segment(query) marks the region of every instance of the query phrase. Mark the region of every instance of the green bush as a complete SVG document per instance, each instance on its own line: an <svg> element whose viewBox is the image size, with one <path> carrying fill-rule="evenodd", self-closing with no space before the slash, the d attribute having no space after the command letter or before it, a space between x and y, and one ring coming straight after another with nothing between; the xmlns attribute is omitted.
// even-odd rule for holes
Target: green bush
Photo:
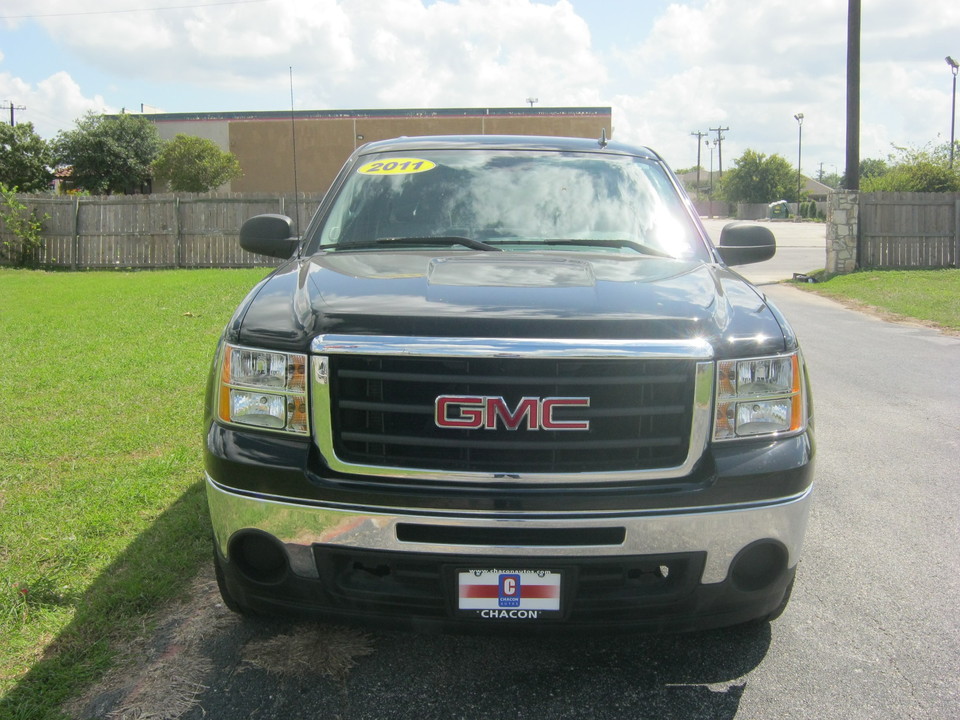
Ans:
<svg viewBox="0 0 960 720"><path fill-rule="evenodd" d="M0 182L0 221L8 233L17 239L11 240L0 234L0 252L8 264L21 267L35 264L42 240L43 221L49 217L38 218L35 210L31 210L19 200L15 188L9 188Z"/></svg>

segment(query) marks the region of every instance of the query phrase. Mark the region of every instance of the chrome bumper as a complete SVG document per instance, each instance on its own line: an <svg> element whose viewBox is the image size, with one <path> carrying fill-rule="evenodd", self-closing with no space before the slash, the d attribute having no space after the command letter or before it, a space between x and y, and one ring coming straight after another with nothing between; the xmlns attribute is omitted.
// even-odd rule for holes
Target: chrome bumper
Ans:
<svg viewBox="0 0 960 720"><path fill-rule="evenodd" d="M756 540L777 540L787 548L791 569L797 563L807 523L812 486L800 495L752 505L649 512L615 513L540 514L526 518L457 512L424 514L398 509L345 508L325 505L307 505L234 493L207 476L207 495L216 543L225 558L230 537L241 529L258 529L279 539L285 546L293 572L302 577L319 577L313 554L313 544L337 545L362 549L504 557L555 557L641 555L706 551L707 559L701 583L722 583L727 577L730 564L739 551ZM396 527L398 523L481 528L626 528L624 541L616 545L575 546L443 545L398 541Z"/></svg>

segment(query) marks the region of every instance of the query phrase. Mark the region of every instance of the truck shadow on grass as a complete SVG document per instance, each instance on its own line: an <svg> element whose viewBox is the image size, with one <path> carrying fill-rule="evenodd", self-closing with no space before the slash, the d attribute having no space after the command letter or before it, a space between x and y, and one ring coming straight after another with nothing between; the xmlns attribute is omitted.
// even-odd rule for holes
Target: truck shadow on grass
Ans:
<svg viewBox="0 0 960 720"><path fill-rule="evenodd" d="M135 649L143 646L158 604L182 594L204 558L209 556L209 527L203 487L199 481L176 500L110 564L83 593L51 599L41 592L29 594L27 612L39 612L55 606L69 605L73 612L72 620L52 639L28 672L0 700L0 718L7 720L30 720L63 717L61 706L100 678L112 666L120 648Z"/></svg>
<svg viewBox="0 0 960 720"><path fill-rule="evenodd" d="M771 643L769 625L688 634L549 637L423 635L401 632L370 632L299 620L239 617L221 605L209 561L205 503L200 488L192 488L141 534L77 601L75 619L53 641L44 656L0 703L0 717L20 720L64 716L78 719L143 717L192 720L240 717L273 718L321 717L348 720L547 717L554 718L735 718L749 673L763 661ZM133 589L147 582L167 586L170 594L190 583L193 577L189 599L171 604L158 614ZM105 618L124 616L126 629L104 636ZM156 552L179 545L183 552Z"/></svg>

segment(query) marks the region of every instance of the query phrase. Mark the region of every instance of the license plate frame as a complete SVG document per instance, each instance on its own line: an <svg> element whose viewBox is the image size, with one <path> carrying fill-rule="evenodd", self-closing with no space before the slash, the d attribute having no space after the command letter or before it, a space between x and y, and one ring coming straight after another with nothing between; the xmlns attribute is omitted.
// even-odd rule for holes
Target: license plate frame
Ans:
<svg viewBox="0 0 960 720"><path fill-rule="evenodd" d="M538 568L534 569L502 569L470 567L456 569L456 609L459 614L471 616L485 621L539 621L557 619L562 616L566 592L565 574L563 570Z"/></svg>

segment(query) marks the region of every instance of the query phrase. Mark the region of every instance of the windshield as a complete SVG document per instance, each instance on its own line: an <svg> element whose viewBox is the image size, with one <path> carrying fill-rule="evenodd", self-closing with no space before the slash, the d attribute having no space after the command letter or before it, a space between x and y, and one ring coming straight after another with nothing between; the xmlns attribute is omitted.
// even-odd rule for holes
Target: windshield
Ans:
<svg viewBox="0 0 960 720"><path fill-rule="evenodd" d="M387 245L396 248L440 245L469 250L582 250L706 259L708 255L675 189L660 164L637 157L594 153L564 153L552 151L459 150L419 151L411 155L385 154L364 158L344 184L320 229L319 250L356 250Z"/></svg>

